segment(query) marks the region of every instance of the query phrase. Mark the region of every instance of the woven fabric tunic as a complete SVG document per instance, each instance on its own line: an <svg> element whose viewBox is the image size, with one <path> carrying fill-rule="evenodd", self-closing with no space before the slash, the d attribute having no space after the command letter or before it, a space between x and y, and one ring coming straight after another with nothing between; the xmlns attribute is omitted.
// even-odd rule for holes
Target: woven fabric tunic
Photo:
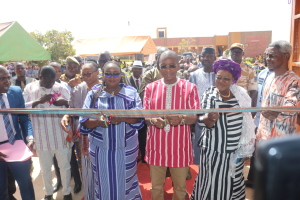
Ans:
<svg viewBox="0 0 300 200"><path fill-rule="evenodd" d="M201 146L200 155L199 173L196 179L193 193L191 199L194 200L220 200L245 199L245 193L244 178L242 173L244 162L240 161L236 167L236 173L235 178L231 178L229 171L230 156L237 150L239 141L241 136L242 124L243 117L241 113L220 113L220 116L213 127L209 128L204 124L203 120L199 120L199 124L203 127L199 145ZM227 101L222 102L222 99L218 93L216 87L211 87L204 93L201 105L203 109L224 108L240 108L239 103L235 97Z"/></svg>
<svg viewBox="0 0 300 200"><path fill-rule="evenodd" d="M186 167L193 163L193 150L191 140L190 125L184 125L182 126L169 126L169 131L165 129L159 129L154 126L149 126L147 135L146 154L145 160L151 165L171 167ZM185 80L178 78L176 83L168 85L164 83L163 78L146 86L144 97L144 109L188 109L200 109L200 105L198 91L196 85Z"/></svg>
<svg viewBox="0 0 300 200"><path fill-rule="evenodd" d="M144 121L142 120L135 124L130 124L123 122L117 125L109 125L109 128L97 127L89 130L82 125L80 127L81 134L89 134L90 148L89 146L90 159L94 173L94 179L95 191L94 200L125 200L142 199L136 172L138 149L138 134L137 130L143 127ZM132 87L124 84L119 84L122 88L119 93L115 95L102 91L97 99L95 107L91 105L94 94L100 86L98 85L93 88L87 95L83 108L114 109L125 109L127 110L142 109L142 106L140 98L136 90ZM81 125L87 118L80 118Z"/></svg>

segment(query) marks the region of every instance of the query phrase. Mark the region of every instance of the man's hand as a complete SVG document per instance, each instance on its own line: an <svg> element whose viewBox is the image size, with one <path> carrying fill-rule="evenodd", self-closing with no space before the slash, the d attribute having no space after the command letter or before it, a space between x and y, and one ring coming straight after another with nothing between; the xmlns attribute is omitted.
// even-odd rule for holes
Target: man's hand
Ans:
<svg viewBox="0 0 300 200"><path fill-rule="evenodd" d="M165 124L164 119L160 118L152 118L151 120L154 125L155 126L160 129L164 128Z"/></svg>
<svg viewBox="0 0 300 200"><path fill-rule="evenodd" d="M47 103L45 102L50 102L51 98L52 98L52 94L49 94L45 95L37 100L33 102L32 107L33 108L35 108L37 105Z"/></svg>
<svg viewBox="0 0 300 200"><path fill-rule="evenodd" d="M62 98L58 98L54 103L53 101L53 105L58 106L68 106L68 101Z"/></svg>
<svg viewBox="0 0 300 200"><path fill-rule="evenodd" d="M82 149L81 149L83 154L87 157L89 157L89 142L88 135L83 135L82 140L83 138L82 145Z"/></svg>
<svg viewBox="0 0 300 200"><path fill-rule="evenodd" d="M261 114L266 118L270 120L273 120L277 118L279 114L279 112L271 111L262 111Z"/></svg>
<svg viewBox="0 0 300 200"><path fill-rule="evenodd" d="M72 79L68 82L68 85L72 88L76 86L81 83L81 79L77 77L76 77Z"/></svg>
<svg viewBox="0 0 300 200"><path fill-rule="evenodd" d="M52 94L49 94L45 95L39 99L40 104L43 104L50 101L52 97Z"/></svg>
<svg viewBox="0 0 300 200"><path fill-rule="evenodd" d="M168 123L172 126L176 126L179 125L182 120L182 116L168 116L164 117L166 118Z"/></svg>
<svg viewBox="0 0 300 200"><path fill-rule="evenodd" d="M68 133L69 131L69 129L67 129L68 124L69 126L69 122L70 116L68 115L64 115L61 121L61 126L64 131Z"/></svg>
<svg viewBox="0 0 300 200"><path fill-rule="evenodd" d="M1 152L0 153L0 161L4 161L3 157L4 158L7 158L7 155L6 155Z"/></svg>
<svg viewBox="0 0 300 200"><path fill-rule="evenodd" d="M33 147L34 143L34 141L30 141L27 143L27 147L31 150L29 151L34 151Z"/></svg>

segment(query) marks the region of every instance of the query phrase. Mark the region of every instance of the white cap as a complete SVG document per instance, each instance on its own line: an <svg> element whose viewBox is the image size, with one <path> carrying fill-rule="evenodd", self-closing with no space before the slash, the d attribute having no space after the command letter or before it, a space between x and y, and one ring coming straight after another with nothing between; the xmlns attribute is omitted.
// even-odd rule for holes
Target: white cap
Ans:
<svg viewBox="0 0 300 200"><path fill-rule="evenodd" d="M131 67L142 68L143 68L143 65L141 61L140 60L136 60L133 62L133 66Z"/></svg>

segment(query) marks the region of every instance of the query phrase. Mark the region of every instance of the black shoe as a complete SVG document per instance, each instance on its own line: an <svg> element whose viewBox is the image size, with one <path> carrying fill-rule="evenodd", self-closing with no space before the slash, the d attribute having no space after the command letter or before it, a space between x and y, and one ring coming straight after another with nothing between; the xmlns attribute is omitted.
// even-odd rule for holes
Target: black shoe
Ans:
<svg viewBox="0 0 300 200"><path fill-rule="evenodd" d="M72 200L72 196L71 193L68 195L64 195L64 196L63 200Z"/></svg>
<svg viewBox="0 0 300 200"><path fill-rule="evenodd" d="M43 200L53 200L52 195L45 195L45 196Z"/></svg>
<svg viewBox="0 0 300 200"><path fill-rule="evenodd" d="M57 192L62 186L61 182L57 182L55 186L53 186L53 193Z"/></svg>
<svg viewBox="0 0 300 200"><path fill-rule="evenodd" d="M74 193L75 194L76 194L80 192L81 190L81 185L83 184L79 183L81 184L76 184L75 182L74 191L73 189Z"/></svg>
<svg viewBox="0 0 300 200"><path fill-rule="evenodd" d="M13 195L9 195L9 200L17 200Z"/></svg>

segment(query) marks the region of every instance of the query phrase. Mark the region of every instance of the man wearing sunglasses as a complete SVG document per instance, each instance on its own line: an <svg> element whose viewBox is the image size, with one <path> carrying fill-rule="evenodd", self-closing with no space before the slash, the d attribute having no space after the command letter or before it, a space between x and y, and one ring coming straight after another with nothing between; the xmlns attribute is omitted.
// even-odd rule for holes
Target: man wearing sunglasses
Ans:
<svg viewBox="0 0 300 200"><path fill-rule="evenodd" d="M174 185L174 190L173 199L180 200L184 200L186 196L186 179L189 168L189 165L193 163L193 153L190 130L190 125L195 123L197 119L197 115L167 115L163 117L146 118L145 121L148 126L146 153L145 159L150 166L150 171L152 186L151 193L152 199L163 200L164 196L163 188L166 175L167 167L169 167ZM163 109L167 110L176 109L200 109L200 102L196 85L185 80L177 77L177 70L179 70L178 57L174 51L167 50L162 53L159 60L159 69L162 79L156 81L147 85L145 89L144 100L144 109L147 110Z"/></svg>
<svg viewBox="0 0 300 200"><path fill-rule="evenodd" d="M197 86L199 97L200 98L201 98L206 89L210 87L211 86L215 86L215 74L213 71L212 66L216 59L215 53L215 49L211 47L204 47L201 52L200 56L199 57L202 64L202 68L199 69L194 72L191 73L189 80L189 82L193 83ZM195 124L195 134L193 137L194 160L194 164L200 165L200 148L198 144L198 142L200 138L201 132L201 128L199 124Z"/></svg>
<svg viewBox="0 0 300 200"><path fill-rule="evenodd" d="M157 50L156 57L156 66L150 70L145 73L142 78L142 85L141 83L139 94L140 92L141 99L143 99L144 90L147 85L153 82L162 78L157 66L159 65L159 60L160 56L163 52L168 50L168 48L166 47L161 47Z"/></svg>

